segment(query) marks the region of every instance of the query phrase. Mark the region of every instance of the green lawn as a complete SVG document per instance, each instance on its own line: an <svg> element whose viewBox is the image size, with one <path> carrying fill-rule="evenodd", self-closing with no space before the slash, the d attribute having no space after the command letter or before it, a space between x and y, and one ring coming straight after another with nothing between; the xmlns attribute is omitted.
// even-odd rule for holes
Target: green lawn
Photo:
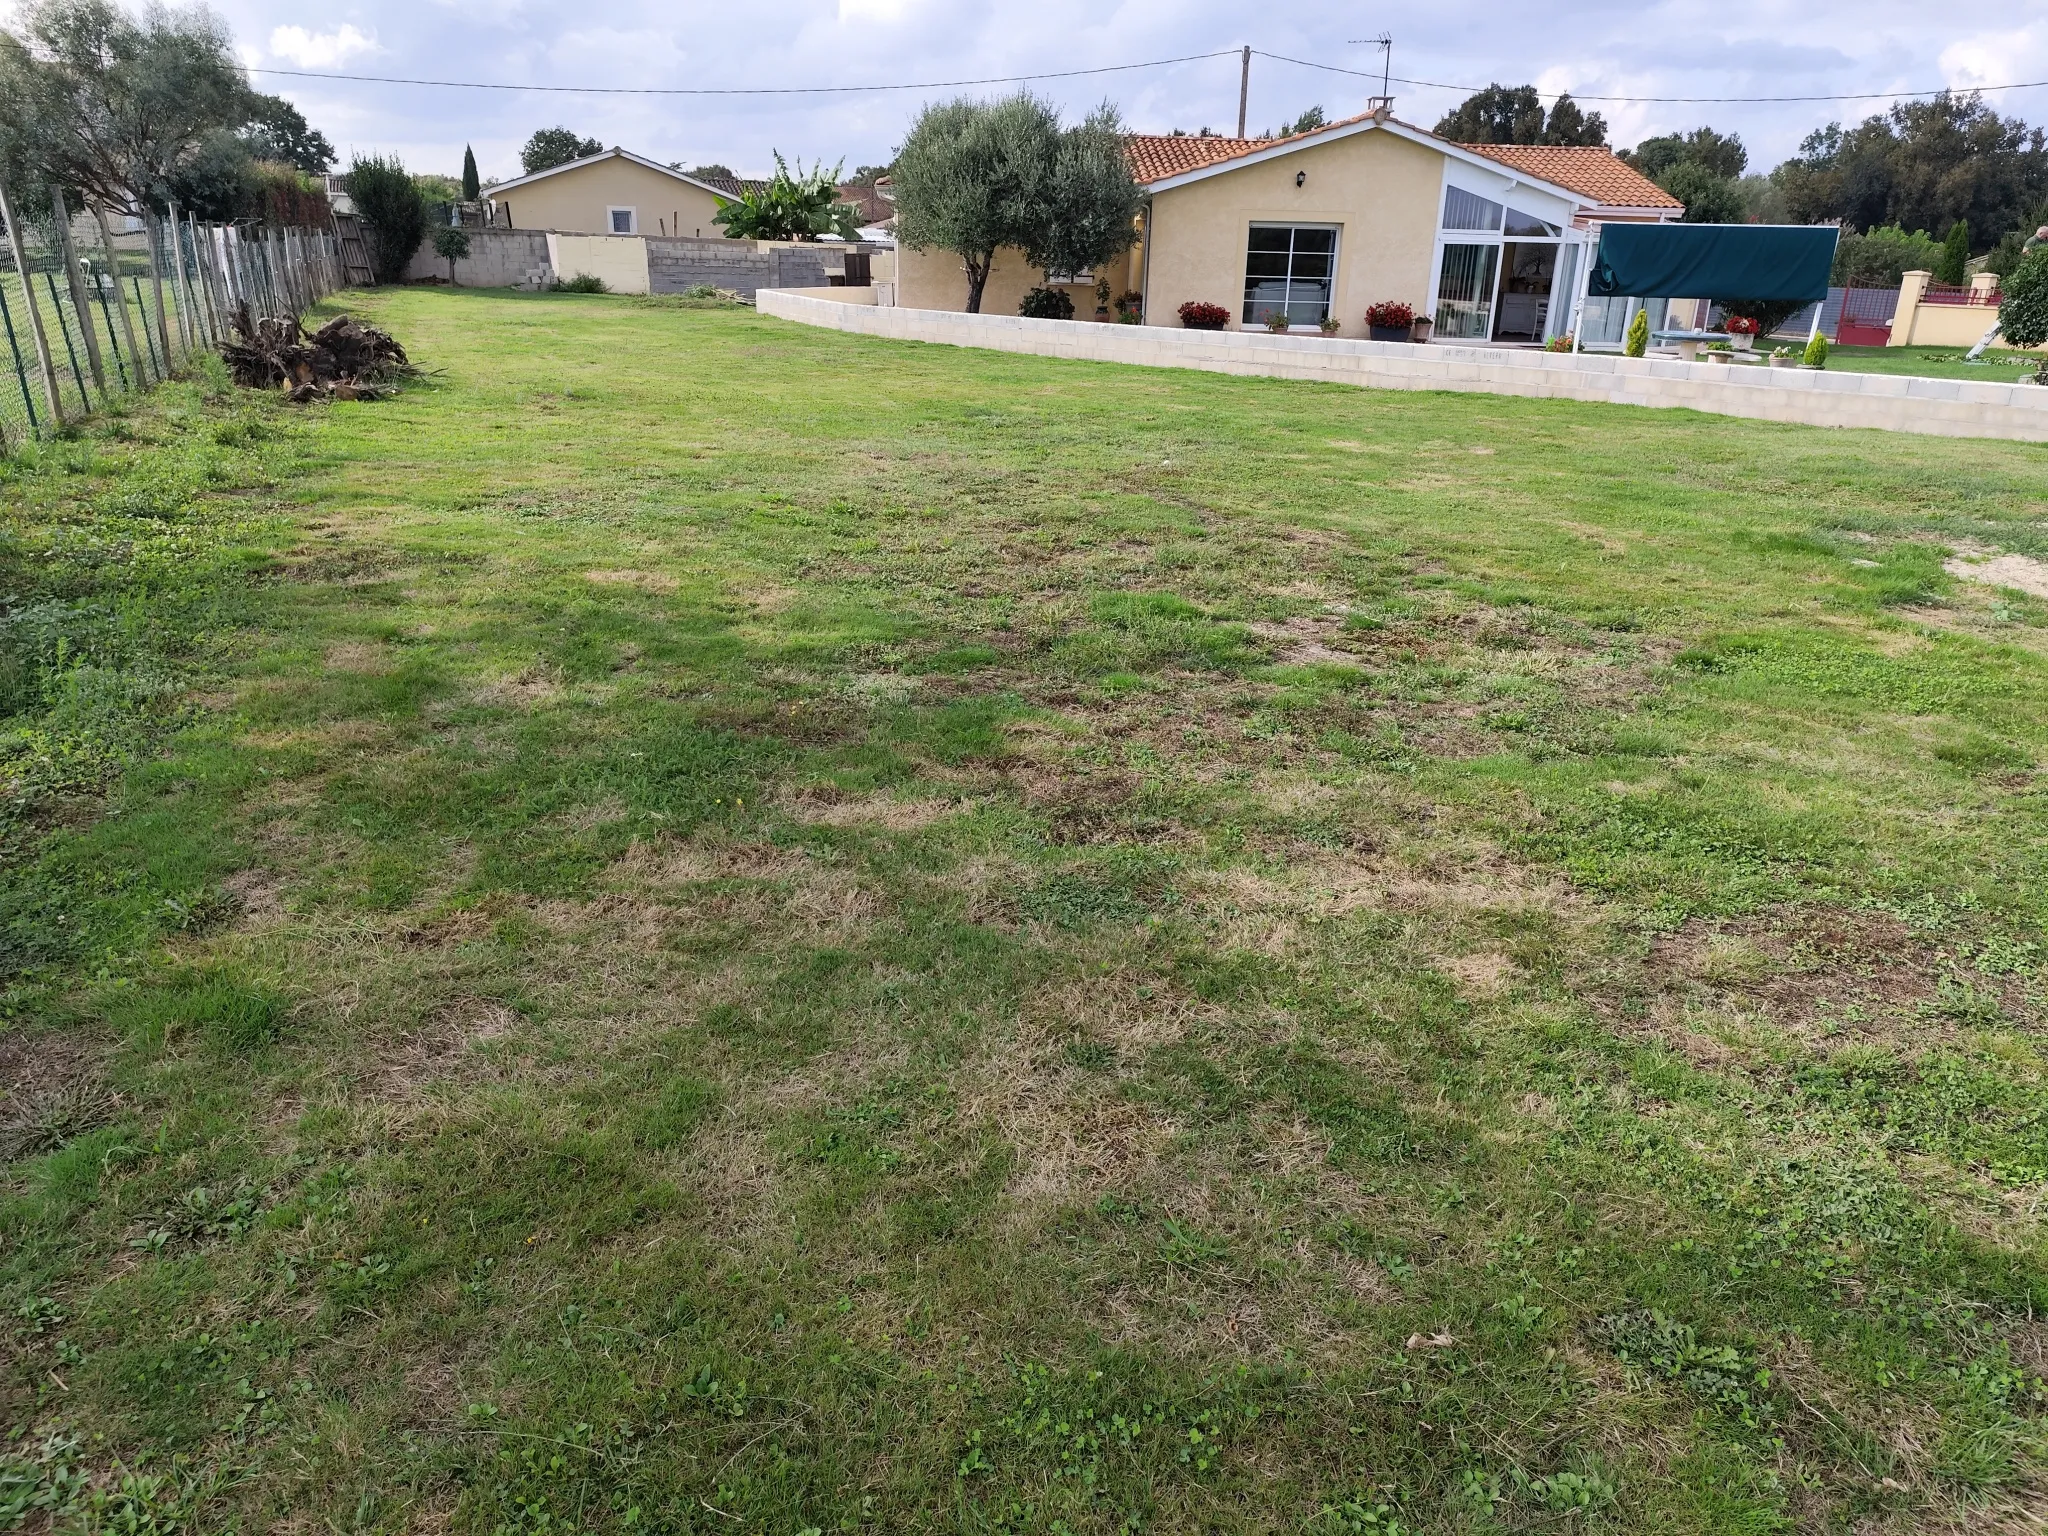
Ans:
<svg viewBox="0 0 2048 1536"><path fill-rule="evenodd" d="M1976 364L1964 361L1968 348L1916 347L1831 347L1826 365L1832 370L1967 379L1980 382L2015 383L2028 381L2041 359L2040 354L2022 354L2006 348L1991 348Z"/></svg>
<svg viewBox="0 0 2048 1536"><path fill-rule="evenodd" d="M1371 391L894 345L676 301L407 290L351 298L432 372L391 402L295 411L202 376L0 472L0 1329L0 1528L260 1532L2020 1532L2048 1497L2045 976L2048 966L2048 605L1945 575L1955 545L2048 555L2048 447L1816 430L1558 402Z"/></svg>

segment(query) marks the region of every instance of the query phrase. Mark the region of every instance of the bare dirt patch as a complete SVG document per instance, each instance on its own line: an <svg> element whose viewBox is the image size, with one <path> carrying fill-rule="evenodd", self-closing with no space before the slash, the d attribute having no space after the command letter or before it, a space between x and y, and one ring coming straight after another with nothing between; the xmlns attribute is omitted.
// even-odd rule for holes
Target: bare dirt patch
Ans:
<svg viewBox="0 0 2048 1536"><path fill-rule="evenodd" d="M2015 589L2037 597L2048 598L2048 562L2020 554L2003 554L1987 557L1958 556L1943 563L1945 572L1961 580L1992 586Z"/></svg>
<svg viewBox="0 0 2048 1536"><path fill-rule="evenodd" d="M1250 632L1276 647L1275 662L1286 665L1333 665L1358 666L1361 659L1353 653L1337 649L1327 642L1337 635L1339 620L1298 617L1281 623L1253 623L1245 626Z"/></svg>

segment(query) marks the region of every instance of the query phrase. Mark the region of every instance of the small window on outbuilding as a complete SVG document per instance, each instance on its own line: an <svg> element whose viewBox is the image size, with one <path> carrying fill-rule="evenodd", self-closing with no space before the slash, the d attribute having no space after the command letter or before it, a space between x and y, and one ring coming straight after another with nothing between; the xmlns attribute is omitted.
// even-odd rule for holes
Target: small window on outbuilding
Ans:
<svg viewBox="0 0 2048 1536"><path fill-rule="evenodd" d="M631 235L637 233L637 213L635 208L608 208L609 232L615 235Z"/></svg>

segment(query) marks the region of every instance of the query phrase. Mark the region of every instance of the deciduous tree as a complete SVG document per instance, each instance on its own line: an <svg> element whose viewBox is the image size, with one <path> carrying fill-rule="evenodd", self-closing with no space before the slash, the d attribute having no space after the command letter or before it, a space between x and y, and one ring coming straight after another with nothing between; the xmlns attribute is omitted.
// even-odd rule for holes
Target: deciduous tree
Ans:
<svg viewBox="0 0 2048 1536"><path fill-rule="evenodd" d="M521 150L521 161L526 173L530 175L585 157L602 153L605 146L596 139L581 137L565 127L558 126L536 131Z"/></svg>

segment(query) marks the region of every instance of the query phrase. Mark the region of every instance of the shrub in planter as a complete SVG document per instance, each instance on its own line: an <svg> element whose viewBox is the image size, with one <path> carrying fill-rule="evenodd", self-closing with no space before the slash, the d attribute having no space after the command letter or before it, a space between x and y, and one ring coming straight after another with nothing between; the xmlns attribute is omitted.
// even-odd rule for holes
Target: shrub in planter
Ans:
<svg viewBox="0 0 2048 1536"><path fill-rule="evenodd" d="M1283 334L1291 330L1291 322L1284 309L1268 311L1262 321L1270 333Z"/></svg>
<svg viewBox="0 0 2048 1536"><path fill-rule="evenodd" d="M1574 333L1564 333L1548 339L1544 344L1545 350L1556 353L1568 353L1572 351L1574 343Z"/></svg>
<svg viewBox="0 0 2048 1536"><path fill-rule="evenodd" d="M1805 349L1803 359L1805 366L1816 369L1825 368L1829 347L1827 339L1823 334L1816 332L1811 338Z"/></svg>
<svg viewBox="0 0 2048 1536"><path fill-rule="evenodd" d="M1623 349L1626 356L1638 358L1646 355L1649 339L1649 322L1646 310L1638 310L1628 326Z"/></svg>
<svg viewBox="0 0 2048 1536"><path fill-rule="evenodd" d="M1341 324L1334 315L1326 315L1319 323L1319 328L1324 336L1335 336L1341 328Z"/></svg>
<svg viewBox="0 0 2048 1536"><path fill-rule="evenodd" d="M1028 291L1019 304L1019 315L1032 318L1070 320L1074 318L1075 308L1071 296L1062 289L1040 285Z"/></svg>
<svg viewBox="0 0 2048 1536"><path fill-rule="evenodd" d="M1136 290L1127 290L1117 296L1114 302L1114 307L1120 319L1132 319L1142 314L1143 294Z"/></svg>
<svg viewBox="0 0 2048 1536"><path fill-rule="evenodd" d="M1179 306L1178 314L1184 327L1191 329L1220 330L1225 328L1229 321L1229 312L1222 306L1204 301L1189 301Z"/></svg>

